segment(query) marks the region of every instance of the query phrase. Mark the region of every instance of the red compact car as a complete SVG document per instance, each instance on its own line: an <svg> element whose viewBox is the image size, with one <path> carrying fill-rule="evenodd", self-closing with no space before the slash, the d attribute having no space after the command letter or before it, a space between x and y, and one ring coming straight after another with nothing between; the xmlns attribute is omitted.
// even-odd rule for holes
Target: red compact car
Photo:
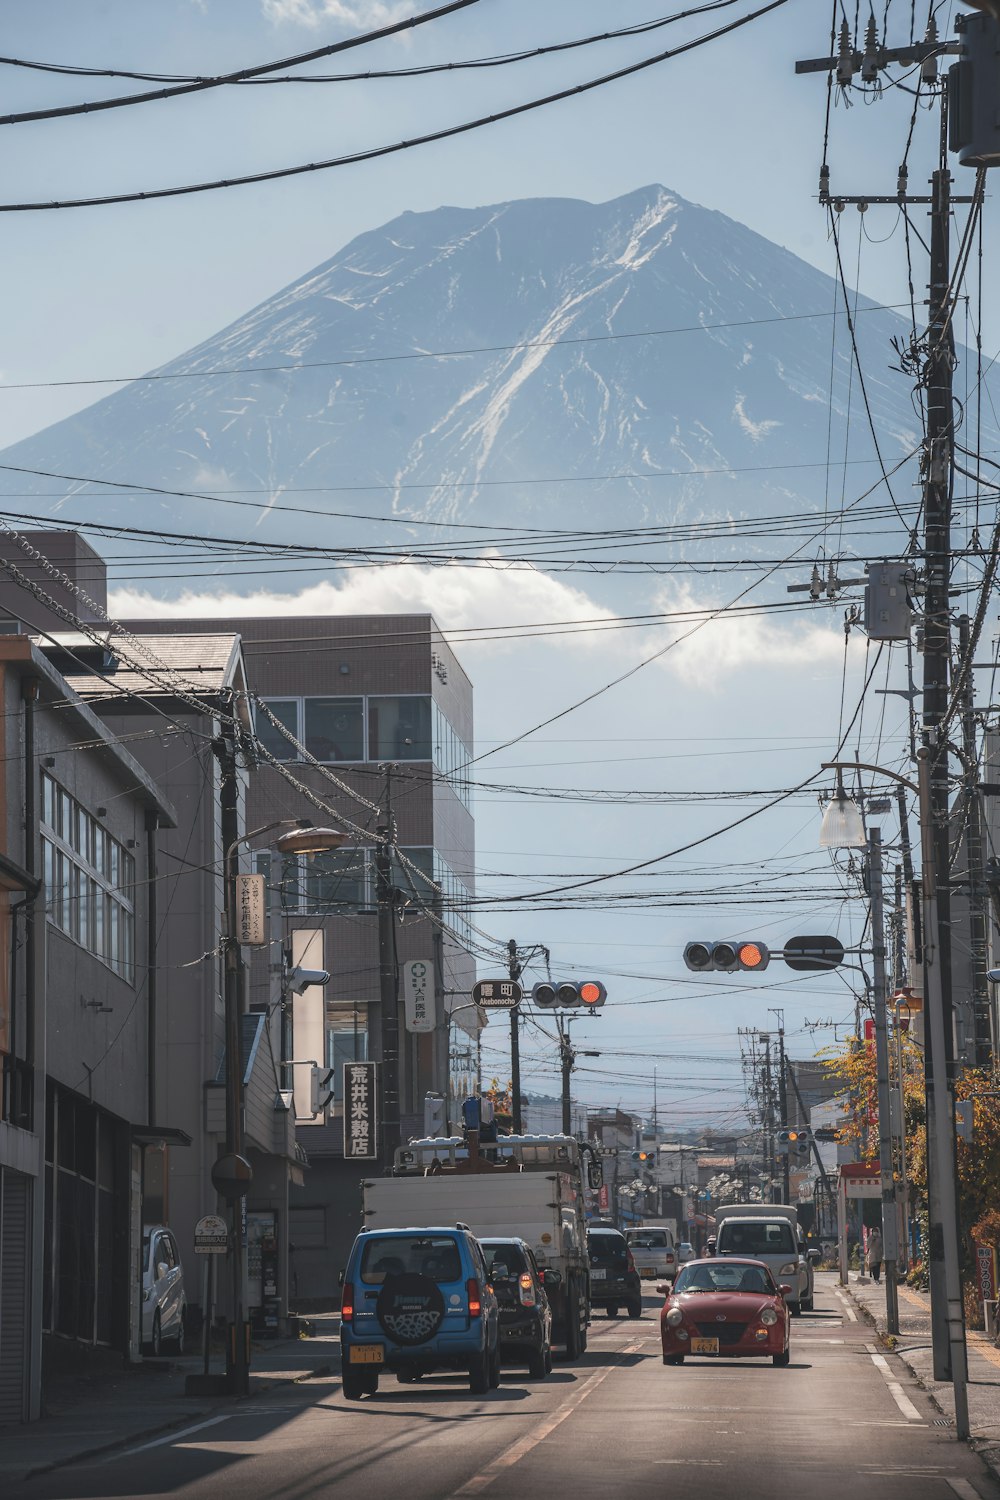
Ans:
<svg viewBox="0 0 1000 1500"><path fill-rule="evenodd" d="M661 1315L661 1338L664 1364L681 1365L688 1355L729 1358L744 1357L770 1357L775 1366L789 1365L789 1313L783 1296L791 1290L787 1285L777 1286L764 1262L726 1257L691 1261L680 1270L672 1287L660 1286L667 1296Z"/></svg>

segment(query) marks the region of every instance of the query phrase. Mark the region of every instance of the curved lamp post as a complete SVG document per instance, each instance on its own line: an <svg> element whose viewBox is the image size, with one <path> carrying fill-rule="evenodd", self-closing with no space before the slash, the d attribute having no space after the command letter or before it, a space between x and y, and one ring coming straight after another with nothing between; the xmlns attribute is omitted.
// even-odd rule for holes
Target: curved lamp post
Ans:
<svg viewBox="0 0 1000 1500"><path fill-rule="evenodd" d="M918 783L884 767L858 762L829 762L822 766L838 772L838 802L843 795L842 770L864 768L905 786L918 796L922 860L923 961L925 1021L925 1066L932 1331L936 1370L939 1362L953 1385L957 1439L969 1437L967 1348L961 1280L953 1087L946 1065L950 1054L946 1042L946 999L950 994L950 972L945 986L941 955L950 951L939 942L938 886L931 787L932 752L925 745L917 751ZM880 1153L885 1204L887 1159L882 1153L882 1129L880 1123ZM876 1042L879 1036L878 1021L885 1028L885 1000L876 1010ZM885 1246L895 1248L896 1224L893 1217L891 1243L884 1224ZM874 942L880 945L873 904L872 921ZM887 1041L883 1069L888 1080Z"/></svg>
<svg viewBox="0 0 1000 1500"><path fill-rule="evenodd" d="M252 1178L250 1165L243 1155L243 1094L241 1024L244 1007L244 968L240 952L237 922L237 852L240 846L276 829L293 825L292 830L276 839L272 847L286 855L327 852L350 842L350 835L336 830L316 828L302 819L282 819L257 827L230 842L224 854L226 931L223 940L225 971L226 1120L226 1156L213 1167L212 1181L231 1206L230 1245L230 1272L232 1299L228 1354L228 1372L232 1394L245 1395L249 1390L249 1332L246 1318L242 1204Z"/></svg>

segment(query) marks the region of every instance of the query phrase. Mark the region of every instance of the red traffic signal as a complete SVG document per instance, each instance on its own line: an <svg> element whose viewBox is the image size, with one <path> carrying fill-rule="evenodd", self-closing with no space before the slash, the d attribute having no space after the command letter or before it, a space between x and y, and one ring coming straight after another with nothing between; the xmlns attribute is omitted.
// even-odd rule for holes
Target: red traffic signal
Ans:
<svg viewBox="0 0 1000 1500"><path fill-rule="evenodd" d="M532 999L536 1007L544 1009L553 1008L581 1008L591 1010L604 1005L607 993L604 985L598 981L588 980L579 982L565 981L554 984L550 982L543 982L535 985L532 990Z"/></svg>
<svg viewBox="0 0 1000 1500"><path fill-rule="evenodd" d="M767 968L770 960L770 952L766 945L756 940L747 940L740 942L692 942L685 947L683 956L686 967L695 972L745 972L762 971Z"/></svg>

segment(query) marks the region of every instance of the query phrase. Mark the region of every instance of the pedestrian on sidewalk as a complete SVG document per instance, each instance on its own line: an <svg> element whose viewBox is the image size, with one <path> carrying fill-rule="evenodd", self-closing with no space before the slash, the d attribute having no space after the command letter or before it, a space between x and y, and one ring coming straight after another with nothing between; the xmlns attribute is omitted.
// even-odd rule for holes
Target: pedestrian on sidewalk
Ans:
<svg viewBox="0 0 1000 1500"><path fill-rule="evenodd" d="M877 1226L869 1230L867 1244L867 1261L869 1273L876 1284L880 1283L881 1267L883 1256L883 1242L881 1230Z"/></svg>

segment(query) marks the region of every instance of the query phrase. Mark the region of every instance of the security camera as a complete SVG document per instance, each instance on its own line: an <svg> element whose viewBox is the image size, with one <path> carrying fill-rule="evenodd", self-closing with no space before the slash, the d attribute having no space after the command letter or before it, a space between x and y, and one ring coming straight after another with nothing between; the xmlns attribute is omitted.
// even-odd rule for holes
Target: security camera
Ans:
<svg viewBox="0 0 1000 1500"><path fill-rule="evenodd" d="M322 969L310 969L297 966L289 971L287 978L287 988L294 993L301 993L305 988L315 985L326 985L331 977L329 971Z"/></svg>

